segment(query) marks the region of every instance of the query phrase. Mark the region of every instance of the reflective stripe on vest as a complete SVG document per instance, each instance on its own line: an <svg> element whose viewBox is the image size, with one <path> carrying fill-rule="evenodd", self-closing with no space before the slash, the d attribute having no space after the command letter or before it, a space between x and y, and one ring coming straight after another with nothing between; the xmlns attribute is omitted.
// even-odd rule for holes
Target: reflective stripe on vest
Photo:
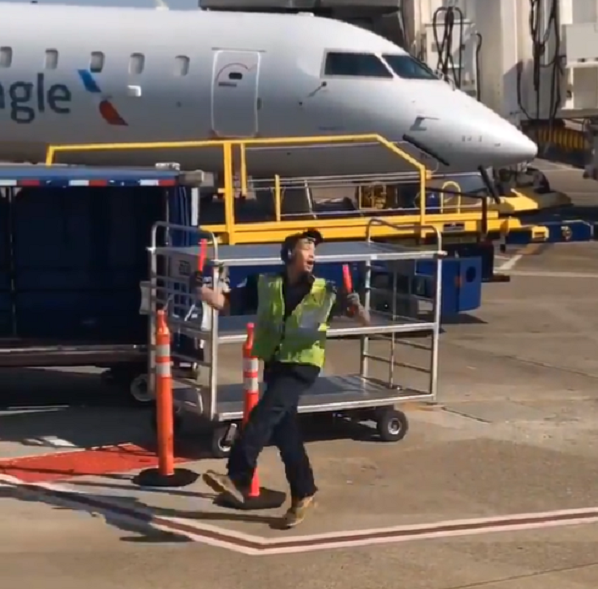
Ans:
<svg viewBox="0 0 598 589"><path fill-rule="evenodd" d="M283 291L283 276L262 275L258 283L258 314L253 351L254 355L265 361L275 359L281 362L291 363L293 362L311 364L321 367L324 363L324 352L327 328L327 320L337 295L323 279L315 279L310 292L306 295L293 312L285 321L284 316L285 309Z"/></svg>

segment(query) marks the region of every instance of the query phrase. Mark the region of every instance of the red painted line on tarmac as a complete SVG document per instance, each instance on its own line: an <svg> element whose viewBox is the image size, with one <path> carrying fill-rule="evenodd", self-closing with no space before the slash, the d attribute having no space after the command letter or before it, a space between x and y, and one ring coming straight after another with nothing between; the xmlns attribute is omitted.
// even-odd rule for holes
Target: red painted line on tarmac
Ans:
<svg viewBox="0 0 598 589"><path fill-rule="evenodd" d="M0 461L0 474L7 475L28 483L33 483L57 481L82 476L99 476L114 473L121 473L156 466L158 461L155 451L150 449L127 443L123 444L90 449L56 453L39 456L32 456ZM180 463L190 459L183 457L177 457L174 462Z"/></svg>

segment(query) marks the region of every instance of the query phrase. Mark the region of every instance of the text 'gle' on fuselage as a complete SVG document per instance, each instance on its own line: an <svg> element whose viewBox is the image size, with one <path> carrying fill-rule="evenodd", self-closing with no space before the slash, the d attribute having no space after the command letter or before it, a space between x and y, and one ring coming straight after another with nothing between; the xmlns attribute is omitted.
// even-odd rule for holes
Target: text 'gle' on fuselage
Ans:
<svg viewBox="0 0 598 589"><path fill-rule="evenodd" d="M68 86L62 83L48 84L44 73L38 73L33 81L17 80L13 82L5 82L0 79L0 118L6 113L13 122L20 124L32 124L38 116L47 112L52 112L59 115L68 115L71 111L72 93Z"/></svg>

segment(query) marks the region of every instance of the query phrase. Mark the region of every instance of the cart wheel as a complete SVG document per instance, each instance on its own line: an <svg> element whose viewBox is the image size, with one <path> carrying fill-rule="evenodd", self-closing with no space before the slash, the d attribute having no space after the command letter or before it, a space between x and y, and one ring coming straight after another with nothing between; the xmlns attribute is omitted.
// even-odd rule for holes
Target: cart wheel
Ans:
<svg viewBox="0 0 598 589"><path fill-rule="evenodd" d="M406 415L402 412L391 408L383 411L378 418L377 423L377 431L382 441L389 442L399 441L403 439L408 432L409 424Z"/></svg>
<svg viewBox="0 0 598 589"><path fill-rule="evenodd" d="M132 379L129 384L129 393L131 401L135 404L141 406L146 406L151 403L154 403L155 400L153 395L149 389L149 380L147 374L140 374Z"/></svg>
<svg viewBox="0 0 598 589"><path fill-rule="evenodd" d="M211 455L215 458L226 458L229 456L236 430L236 424L224 424L216 427L212 430L210 449ZM234 430L230 431L233 426Z"/></svg>
<svg viewBox="0 0 598 589"><path fill-rule="evenodd" d="M183 425L183 418L181 409L173 406L173 432L175 436L179 435L181 433ZM153 432L157 432L157 409L154 404L151 411L150 422L150 426Z"/></svg>

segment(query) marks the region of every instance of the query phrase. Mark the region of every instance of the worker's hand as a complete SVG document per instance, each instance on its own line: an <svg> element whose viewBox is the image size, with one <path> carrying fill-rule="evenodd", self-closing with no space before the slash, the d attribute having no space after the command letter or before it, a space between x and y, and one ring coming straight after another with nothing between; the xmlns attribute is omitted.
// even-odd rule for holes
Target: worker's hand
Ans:
<svg viewBox="0 0 598 589"><path fill-rule="evenodd" d="M354 292L346 294L346 299L348 308L348 312L349 316L355 318L361 325L366 326L370 325L370 315L361 303L358 293Z"/></svg>
<svg viewBox="0 0 598 589"><path fill-rule="evenodd" d="M203 274L198 271L196 271L190 276L189 281L189 286L191 290L195 289L199 289L203 286L204 280Z"/></svg>
<svg viewBox="0 0 598 589"><path fill-rule="evenodd" d="M222 291L220 289L216 289L216 290L206 286L202 286L197 289L197 295L200 300L205 303L209 306L219 311L223 311L227 303L226 298Z"/></svg>
<svg viewBox="0 0 598 589"><path fill-rule="evenodd" d="M355 311L359 309L361 306L360 297L359 299L359 294L355 292L351 292L346 295L347 306Z"/></svg>
<svg viewBox="0 0 598 589"><path fill-rule="evenodd" d="M215 296L215 291L211 288L207 286L199 286L197 290L197 294L199 299L203 302L211 303Z"/></svg>

